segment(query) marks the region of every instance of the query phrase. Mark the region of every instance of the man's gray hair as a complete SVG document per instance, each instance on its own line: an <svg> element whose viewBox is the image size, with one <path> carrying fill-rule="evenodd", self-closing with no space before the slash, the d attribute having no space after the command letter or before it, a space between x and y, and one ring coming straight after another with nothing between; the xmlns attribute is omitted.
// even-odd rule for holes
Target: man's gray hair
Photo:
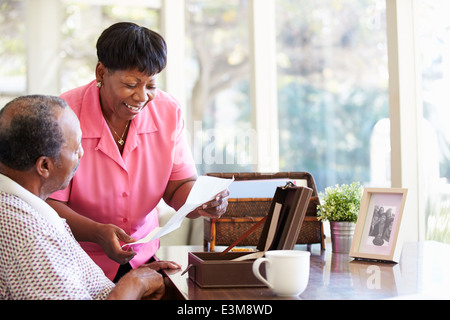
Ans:
<svg viewBox="0 0 450 320"><path fill-rule="evenodd" d="M6 104L4 108L0 110L0 162L12 169L23 171L27 170L34 166L38 158L42 156L46 156L58 160L61 149L65 142L62 130L56 118L56 111L69 107L63 99L54 96L36 95L20 96Z"/></svg>

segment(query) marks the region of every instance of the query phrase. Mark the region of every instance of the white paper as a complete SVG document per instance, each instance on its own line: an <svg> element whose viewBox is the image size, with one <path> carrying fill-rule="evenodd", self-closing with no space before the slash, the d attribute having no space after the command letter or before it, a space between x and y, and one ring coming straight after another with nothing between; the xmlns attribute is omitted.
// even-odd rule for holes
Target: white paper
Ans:
<svg viewBox="0 0 450 320"><path fill-rule="evenodd" d="M196 181L188 196L186 202L174 215L166 224L164 227L156 228L145 237L133 243L130 243L123 245L126 246L148 242L161 237L179 228L184 218L191 212L201 205L214 199L217 194L227 189L230 184L235 180L233 179L225 179L207 176L200 176Z"/></svg>
<svg viewBox="0 0 450 320"><path fill-rule="evenodd" d="M303 186L307 187L307 179L297 179L281 178L279 179L267 179L245 180L240 180L236 181L231 185L229 189L230 193L230 198L273 198L275 192L277 187L281 186L281 187L285 186L289 182L293 182L297 186Z"/></svg>

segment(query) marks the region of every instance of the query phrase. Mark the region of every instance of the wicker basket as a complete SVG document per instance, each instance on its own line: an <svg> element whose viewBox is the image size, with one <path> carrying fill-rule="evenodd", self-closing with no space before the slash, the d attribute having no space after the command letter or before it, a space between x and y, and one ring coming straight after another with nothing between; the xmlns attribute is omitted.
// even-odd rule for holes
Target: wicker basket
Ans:
<svg viewBox="0 0 450 320"><path fill-rule="evenodd" d="M204 241L205 249L214 250L215 245L224 245L228 246L232 243L266 215L267 215L270 209L272 198L246 198L242 199L230 198L228 202L227 212L219 219L204 219ZM278 179L282 178L306 180L309 188L311 188L313 192L297 242L297 244L307 244L320 243L323 250L325 248L323 226L322 222L317 220L317 205L320 204L314 180L310 174L305 172L295 172L293 173L278 173L272 174L250 173L210 173L207 175L229 179L233 177L238 180ZM262 226L257 229L239 244L241 246L256 246L260 238L262 230Z"/></svg>

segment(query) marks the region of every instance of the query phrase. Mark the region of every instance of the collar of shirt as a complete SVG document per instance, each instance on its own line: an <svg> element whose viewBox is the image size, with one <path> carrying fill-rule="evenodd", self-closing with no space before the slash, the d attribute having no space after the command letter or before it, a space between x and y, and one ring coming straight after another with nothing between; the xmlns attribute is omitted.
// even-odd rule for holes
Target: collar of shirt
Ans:
<svg viewBox="0 0 450 320"><path fill-rule="evenodd" d="M81 129L83 133L83 139L94 138L100 139L97 148L103 152L124 168L125 168L123 161L131 151L135 149L140 144L139 135L156 132L158 129L150 111L149 108L155 108L154 101L150 102L131 122L124 150L121 156L119 152L105 119L102 114L99 96L99 90L94 81L89 86L83 98L79 116Z"/></svg>
<svg viewBox="0 0 450 320"><path fill-rule="evenodd" d="M63 233L65 230L64 225L62 220L53 208L51 207L44 201L8 177L0 173L0 190L18 197L26 202L41 215L49 221L59 232Z"/></svg>

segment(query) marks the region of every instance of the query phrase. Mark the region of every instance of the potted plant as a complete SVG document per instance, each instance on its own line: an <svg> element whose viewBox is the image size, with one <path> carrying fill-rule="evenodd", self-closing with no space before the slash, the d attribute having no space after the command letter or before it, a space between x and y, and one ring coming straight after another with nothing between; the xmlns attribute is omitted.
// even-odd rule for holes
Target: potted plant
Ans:
<svg viewBox="0 0 450 320"><path fill-rule="evenodd" d="M332 251L338 253L349 253L354 231L355 225L360 207L361 200L363 192L363 188L357 181L349 185L344 184L326 188L324 193L320 193L319 196L321 199L321 204L318 208L318 219L331 222L330 223L332 247Z"/></svg>

